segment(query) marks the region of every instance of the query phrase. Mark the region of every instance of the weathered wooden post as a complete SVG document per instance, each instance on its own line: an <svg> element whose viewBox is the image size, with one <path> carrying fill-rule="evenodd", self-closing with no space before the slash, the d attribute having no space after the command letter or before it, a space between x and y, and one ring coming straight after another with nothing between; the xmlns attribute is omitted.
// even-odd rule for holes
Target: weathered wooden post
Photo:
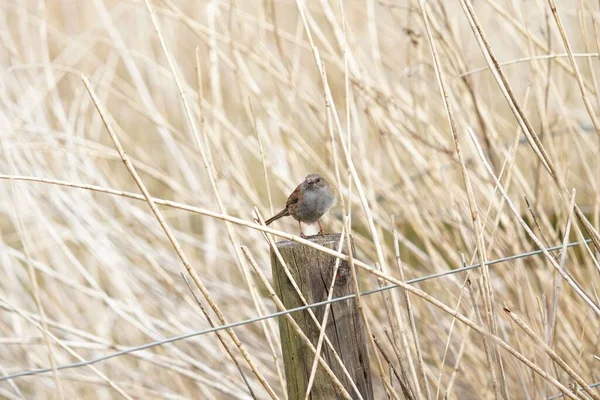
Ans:
<svg viewBox="0 0 600 400"><path fill-rule="evenodd" d="M364 399L373 400L373 392L364 326L354 299L332 303L326 329L326 333ZM333 273L336 258L312 248L290 241L280 241L276 245L308 304L326 300ZM289 400L304 399L314 358L313 354L308 347L303 344L285 318L279 316L279 324L288 396ZM277 294L288 309L304 305L287 276L275 253L271 250L271 260L274 285ZM336 391L330 379L319 365L309 399L321 400L342 398ZM351 271L347 262L341 262L339 268L334 289L333 298L354 293ZM306 310L291 314L292 316L316 348L320 331ZM358 397L352 388L348 379L327 345L323 343L321 354L345 388L354 398ZM311 237L312 242L337 250L341 234ZM325 306L312 308L317 319L322 323ZM345 243L342 253L347 254Z"/></svg>

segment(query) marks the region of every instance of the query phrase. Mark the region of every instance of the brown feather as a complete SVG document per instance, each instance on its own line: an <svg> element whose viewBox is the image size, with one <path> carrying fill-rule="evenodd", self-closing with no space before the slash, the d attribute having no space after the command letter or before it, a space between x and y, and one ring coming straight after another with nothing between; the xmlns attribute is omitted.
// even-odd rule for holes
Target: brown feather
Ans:
<svg viewBox="0 0 600 400"><path fill-rule="evenodd" d="M297 185L299 186L291 193L286 202L286 209L289 209L291 205L293 207L298 202L301 195L301 185Z"/></svg>

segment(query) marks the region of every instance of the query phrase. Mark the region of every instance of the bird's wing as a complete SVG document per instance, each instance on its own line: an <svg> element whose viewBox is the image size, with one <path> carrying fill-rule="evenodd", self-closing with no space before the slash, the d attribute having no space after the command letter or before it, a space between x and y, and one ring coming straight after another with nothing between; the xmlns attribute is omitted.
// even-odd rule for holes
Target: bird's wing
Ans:
<svg viewBox="0 0 600 400"><path fill-rule="evenodd" d="M291 193L286 202L286 209L289 209L290 207L294 207L299 200L301 191L300 185L298 185L298 187Z"/></svg>

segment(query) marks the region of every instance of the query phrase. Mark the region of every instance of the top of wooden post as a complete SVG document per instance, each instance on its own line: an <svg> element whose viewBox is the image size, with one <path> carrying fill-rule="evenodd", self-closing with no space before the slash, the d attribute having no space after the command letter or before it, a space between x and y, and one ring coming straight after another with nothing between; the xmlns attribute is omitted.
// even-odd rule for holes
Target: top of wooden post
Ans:
<svg viewBox="0 0 600 400"><path fill-rule="evenodd" d="M309 236L305 239L317 244L322 245L333 242L338 243L341 237L341 233L331 233L333 234L319 235L315 235ZM277 248L291 247L304 246L306 245L290 240L284 240L276 243Z"/></svg>

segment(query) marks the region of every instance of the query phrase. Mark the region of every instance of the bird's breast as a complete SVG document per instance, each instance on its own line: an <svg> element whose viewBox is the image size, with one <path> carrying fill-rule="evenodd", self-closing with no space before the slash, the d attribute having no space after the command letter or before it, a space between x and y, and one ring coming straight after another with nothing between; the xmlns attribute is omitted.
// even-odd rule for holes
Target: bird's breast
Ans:
<svg viewBox="0 0 600 400"><path fill-rule="evenodd" d="M308 191L305 191L303 201L299 204L298 215L299 219L304 222L315 222L335 204L335 197L331 191L327 188Z"/></svg>

